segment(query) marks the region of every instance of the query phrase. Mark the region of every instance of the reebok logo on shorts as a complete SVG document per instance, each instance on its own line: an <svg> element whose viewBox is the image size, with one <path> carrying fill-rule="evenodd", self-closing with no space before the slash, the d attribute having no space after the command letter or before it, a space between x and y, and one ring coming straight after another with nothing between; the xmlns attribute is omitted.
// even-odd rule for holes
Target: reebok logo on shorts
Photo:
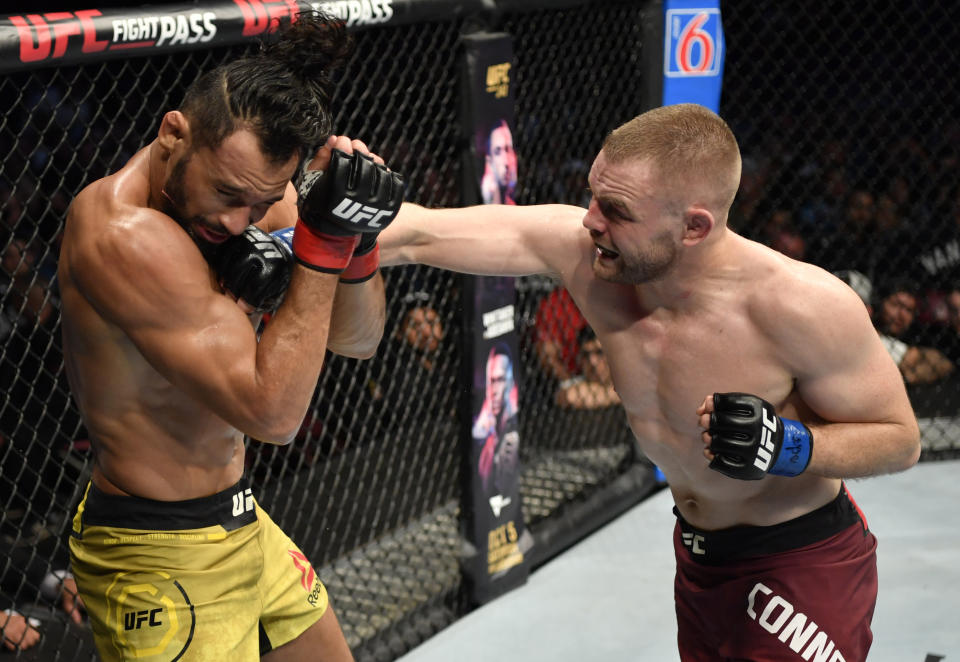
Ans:
<svg viewBox="0 0 960 662"><path fill-rule="evenodd" d="M750 592L748 600L747 613L749 617L795 652L800 654L804 660L819 662L847 662L828 634L819 628L817 624L801 612L795 610L794 606L781 596L774 594L771 588L758 581ZM770 597L758 617L756 610L756 602L760 595Z"/></svg>
<svg viewBox="0 0 960 662"><path fill-rule="evenodd" d="M298 569L301 574L301 584L305 591L309 591L312 589L315 577L315 572L307 558L299 550L288 550L288 554L292 557L294 566Z"/></svg>
<svg viewBox="0 0 960 662"><path fill-rule="evenodd" d="M319 599L324 593L323 585L320 581L310 563L303 553L298 550L287 550L293 561L294 566L301 573L301 579L300 583L304 590L308 592L307 600L311 606L316 606Z"/></svg>

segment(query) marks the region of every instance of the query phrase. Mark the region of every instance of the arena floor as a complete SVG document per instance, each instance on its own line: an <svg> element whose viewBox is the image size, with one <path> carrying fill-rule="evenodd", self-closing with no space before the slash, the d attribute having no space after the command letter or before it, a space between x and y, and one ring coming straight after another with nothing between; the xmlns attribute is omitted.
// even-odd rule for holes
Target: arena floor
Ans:
<svg viewBox="0 0 960 662"><path fill-rule="evenodd" d="M400 659L404 662L485 662L492 660L520 660L524 662L583 660L677 662L672 590L673 562L670 540L673 522L669 492L661 491L533 573L525 586L467 615ZM960 461L925 462L901 474L848 482L849 490L861 507L878 539L880 591L873 627L875 639L869 662L960 662L960 533L957 510L960 505Z"/></svg>

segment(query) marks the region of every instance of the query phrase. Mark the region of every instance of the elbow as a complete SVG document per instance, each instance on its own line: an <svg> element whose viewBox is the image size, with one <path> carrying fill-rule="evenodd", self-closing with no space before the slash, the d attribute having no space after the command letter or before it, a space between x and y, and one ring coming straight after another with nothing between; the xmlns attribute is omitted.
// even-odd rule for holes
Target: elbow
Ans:
<svg viewBox="0 0 960 662"><path fill-rule="evenodd" d="M331 339L328 343L327 348L332 352L342 357L357 359L370 359L375 355L380 343L382 336L383 327L382 324L377 332L372 331L361 336L355 336L348 339L340 340Z"/></svg>
<svg viewBox="0 0 960 662"><path fill-rule="evenodd" d="M283 411L284 407L282 405L266 411L253 412L244 434L261 442L282 446L288 445L293 442L300 430L306 412Z"/></svg>
<svg viewBox="0 0 960 662"><path fill-rule="evenodd" d="M921 435L916 419L912 419L906 426L906 440L903 444L903 451L895 469L898 471L904 471L912 467L917 464L920 458L922 450Z"/></svg>

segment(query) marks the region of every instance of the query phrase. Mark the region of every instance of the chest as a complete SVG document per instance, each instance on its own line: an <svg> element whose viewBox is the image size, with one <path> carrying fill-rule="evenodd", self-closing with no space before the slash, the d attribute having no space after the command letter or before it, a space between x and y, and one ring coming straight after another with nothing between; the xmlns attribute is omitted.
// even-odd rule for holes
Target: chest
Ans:
<svg viewBox="0 0 960 662"><path fill-rule="evenodd" d="M655 314L636 317L627 325L623 320L608 333L602 333L601 339L617 390L630 417L658 425L664 425L676 433L687 434L696 431L696 410L706 396L715 392L739 391L755 394L775 404L781 404L793 390L792 375L779 356L773 343L751 319L745 309L729 308L715 311L706 310L695 315Z"/></svg>

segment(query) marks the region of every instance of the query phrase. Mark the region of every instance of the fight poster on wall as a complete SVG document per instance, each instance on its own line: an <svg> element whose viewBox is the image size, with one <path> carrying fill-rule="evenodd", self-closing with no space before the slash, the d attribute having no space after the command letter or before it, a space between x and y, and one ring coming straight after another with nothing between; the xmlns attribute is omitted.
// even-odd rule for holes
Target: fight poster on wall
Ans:
<svg viewBox="0 0 960 662"><path fill-rule="evenodd" d="M532 545L532 536L525 530L519 488L520 460L518 346L515 328L515 290L513 277L466 277L465 284L465 370L472 390L465 394L463 406L470 414L463 433L464 455L464 523L471 553L463 561L472 601L479 605L525 582L529 571L526 555ZM508 35L483 33L464 37L464 125L473 137L466 170L467 200L487 204L516 204L517 161L513 143L514 123L514 92L512 88L512 45Z"/></svg>

